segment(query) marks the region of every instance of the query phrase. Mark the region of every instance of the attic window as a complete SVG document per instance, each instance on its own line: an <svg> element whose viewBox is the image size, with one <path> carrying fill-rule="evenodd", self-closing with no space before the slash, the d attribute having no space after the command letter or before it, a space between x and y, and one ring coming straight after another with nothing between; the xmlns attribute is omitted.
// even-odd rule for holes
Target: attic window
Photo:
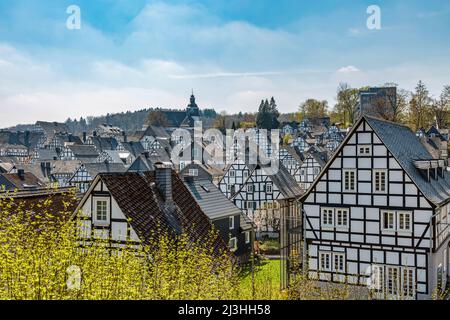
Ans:
<svg viewBox="0 0 450 320"><path fill-rule="evenodd" d="M189 176L198 176L198 169L189 169Z"/></svg>

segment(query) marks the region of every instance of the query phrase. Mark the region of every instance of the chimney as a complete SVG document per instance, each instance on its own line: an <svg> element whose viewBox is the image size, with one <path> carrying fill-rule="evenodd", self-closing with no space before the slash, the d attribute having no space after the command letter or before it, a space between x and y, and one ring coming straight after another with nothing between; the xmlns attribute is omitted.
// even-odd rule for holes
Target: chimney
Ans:
<svg viewBox="0 0 450 320"><path fill-rule="evenodd" d="M156 174L156 185L158 189L162 194L165 201L166 208L173 206L172 185L172 169L170 164L167 164L159 162L155 164Z"/></svg>
<svg viewBox="0 0 450 320"><path fill-rule="evenodd" d="M24 180L25 178L25 173L23 169L18 169L17 173L20 179L20 180Z"/></svg>
<svg viewBox="0 0 450 320"><path fill-rule="evenodd" d="M97 135L97 131L93 131L93 136L96 137Z"/></svg>
<svg viewBox="0 0 450 320"><path fill-rule="evenodd" d="M84 130L83 135L83 143L86 143L87 139L87 134Z"/></svg>
<svg viewBox="0 0 450 320"><path fill-rule="evenodd" d="M126 143L127 143L127 135L125 131L122 131L123 138L123 142Z"/></svg>

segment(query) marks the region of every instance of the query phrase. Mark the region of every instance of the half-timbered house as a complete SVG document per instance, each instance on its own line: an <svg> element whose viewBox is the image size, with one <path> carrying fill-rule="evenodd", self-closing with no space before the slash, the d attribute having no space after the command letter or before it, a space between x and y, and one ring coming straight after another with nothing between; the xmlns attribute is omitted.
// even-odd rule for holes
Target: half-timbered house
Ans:
<svg viewBox="0 0 450 320"><path fill-rule="evenodd" d="M247 179L246 179L232 198L237 207L241 209L250 219L254 223L258 237L262 237L266 236L273 237L278 237L280 222L281 200L294 199L301 195L302 191L297 183L286 168L281 163L277 169L266 166L259 165L254 166Z"/></svg>
<svg viewBox="0 0 450 320"><path fill-rule="evenodd" d="M449 276L449 257L450 177L441 160L435 160L426 150L412 131L405 126L364 115L358 120L349 134L305 195L300 198L303 216L305 255L305 270L310 278L321 281L352 284L366 286L371 296L376 298L411 299L429 298L440 288L445 287Z"/></svg>
<svg viewBox="0 0 450 320"><path fill-rule="evenodd" d="M301 167L304 160L303 155L298 148L289 146L284 146L280 148L279 156L279 160L299 184L301 181Z"/></svg>
<svg viewBox="0 0 450 320"><path fill-rule="evenodd" d="M156 170L143 173L134 172L120 173L102 173L97 176L79 204L75 212L82 223L82 235L85 241L99 239L108 240L112 247L120 247L128 243L152 245L154 238L162 232L169 232L179 235L183 233L189 236L191 240L203 242L211 240L213 227L208 218L177 174L168 166L161 164L156 164ZM218 249L224 249L228 248L219 236L210 242Z"/></svg>
<svg viewBox="0 0 450 320"><path fill-rule="evenodd" d="M88 190L92 182L96 176L100 173L121 173L127 171L124 165L120 163L81 163L73 175L69 180L70 186L76 186L79 192L84 193Z"/></svg>
<svg viewBox="0 0 450 320"><path fill-rule="evenodd" d="M314 145L309 148L304 154L304 159L300 166L299 175L298 173L299 178L298 182L303 190L307 190L311 185L319 174L321 170L327 162L327 151L320 147Z"/></svg>

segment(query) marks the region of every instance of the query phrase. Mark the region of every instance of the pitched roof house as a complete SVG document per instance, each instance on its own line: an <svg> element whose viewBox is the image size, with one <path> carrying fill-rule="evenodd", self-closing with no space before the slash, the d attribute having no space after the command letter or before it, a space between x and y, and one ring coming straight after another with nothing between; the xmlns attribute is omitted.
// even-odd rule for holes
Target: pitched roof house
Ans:
<svg viewBox="0 0 450 320"><path fill-rule="evenodd" d="M163 164L156 164L156 171L141 173L134 172L120 173L102 173L97 176L81 201L75 212L80 214L83 224L84 235L87 239L102 238L110 238L112 245L121 246L127 241L151 245L153 237L157 237L159 231L177 234L186 233L192 241L206 241L211 238L212 225L208 218L177 174L170 167ZM215 249L227 250L227 246L220 237L212 238Z"/></svg>
<svg viewBox="0 0 450 320"><path fill-rule="evenodd" d="M434 159L411 130L403 125L364 115L358 121L309 189L300 199L303 211L302 219L304 228L305 260L296 261L308 266L310 278L330 282L347 282L364 286L377 298L412 299L429 299L437 288L445 288L449 277L450 233L450 178L443 161ZM289 229L282 229L282 234L288 233ZM290 261L289 256L284 259Z"/></svg>

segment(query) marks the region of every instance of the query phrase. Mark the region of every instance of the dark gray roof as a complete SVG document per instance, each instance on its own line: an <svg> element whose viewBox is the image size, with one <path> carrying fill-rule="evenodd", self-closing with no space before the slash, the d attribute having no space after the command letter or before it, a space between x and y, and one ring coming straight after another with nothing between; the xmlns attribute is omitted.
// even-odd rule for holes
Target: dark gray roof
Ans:
<svg viewBox="0 0 450 320"><path fill-rule="evenodd" d="M313 145L304 153L307 155L311 155L318 163L321 167L325 167L323 166L327 163L328 157L328 152L326 149L319 146Z"/></svg>
<svg viewBox="0 0 450 320"><path fill-rule="evenodd" d="M128 169L128 172L141 172L152 171L155 169L150 159L147 159L145 155L139 155L135 160Z"/></svg>
<svg viewBox="0 0 450 320"><path fill-rule="evenodd" d="M238 215L242 214L241 210L234 205L212 182L207 179L195 179L188 181L184 181L187 188L193 196L205 214L212 220L223 218L229 216Z"/></svg>
<svg viewBox="0 0 450 320"><path fill-rule="evenodd" d="M285 198L294 198L300 196L303 192L299 185L294 178L285 167L282 163L279 163L279 167L278 171L274 174L269 175L270 178L277 187L278 187Z"/></svg>
<svg viewBox="0 0 450 320"><path fill-rule="evenodd" d="M285 145L287 146L280 147L286 150L288 154L294 158L299 164L302 164L304 160L303 157L302 153L299 151L297 147L293 147L289 145Z"/></svg>
<svg viewBox="0 0 450 320"><path fill-rule="evenodd" d="M99 155L98 151L96 150L94 146L90 145L70 145L69 148L75 156L76 157L84 157L84 158L88 157L97 158Z"/></svg>
<svg viewBox="0 0 450 320"><path fill-rule="evenodd" d="M162 138L169 139L170 137L169 133L166 131L164 127L158 126L149 125L146 129L144 133L143 132L142 137L147 136L152 136L155 138Z"/></svg>
<svg viewBox="0 0 450 320"><path fill-rule="evenodd" d="M55 149L37 149L36 151L38 155L38 159L41 161L46 160L55 160L55 158L58 158L58 155Z"/></svg>
<svg viewBox="0 0 450 320"><path fill-rule="evenodd" d="M121 173L126 172L126 169L124 165L119 163L87 163L83 165L89 174L90 174L91 178L94 178L97 174L102 173Z"/></svg>
<svg viewBox="0 0 450 320"><path fill-rule="evenodd" d="M450 196L450 175L446 170L444 173L444 178L433 179L429 182L421 175L419 170L414 165L414 160L433 160L432 156L421 143L419 139L408 127L395 123L382 120L368 116L364 116L365 119L388 149L391 154L396 158L400 165L407 173L412 180L428 200L437 205L449 200Z"/></svg>
<svg viewBox="0 0 450 320"><path fill-rule="evenodd" d="M107 137L93 136L92 135L91 140L93 144L99 151L112 150L116 150L118 145L118 144L117 140L113 137Z"/></svg>
<svg viewBox="0 0 450 320"><path fill-rule="evenodd" d="M126 150L131 153L134 157L138 157L140 155L145 152L145 151L141 143L139 142L135 142L132 141L128 142L123 142L122 144L125 149Z"/></svg>

